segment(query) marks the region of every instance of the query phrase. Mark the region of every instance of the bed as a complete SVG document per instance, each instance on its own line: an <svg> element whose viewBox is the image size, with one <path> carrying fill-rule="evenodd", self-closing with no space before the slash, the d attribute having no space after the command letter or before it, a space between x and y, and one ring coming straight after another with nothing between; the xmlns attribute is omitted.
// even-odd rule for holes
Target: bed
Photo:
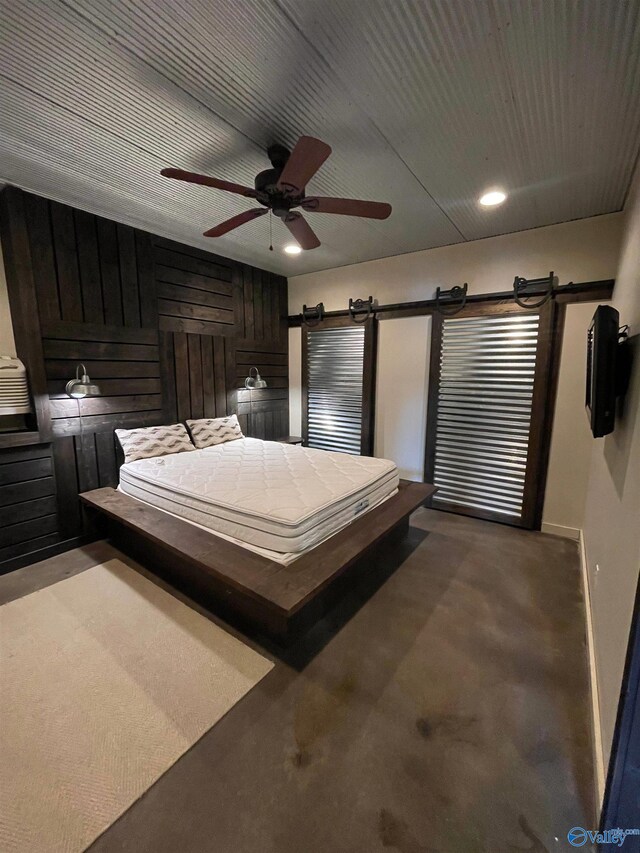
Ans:
<svg viewBox="0 0 640 853"><path fill-rule="evenodd" d="M347 525L360 514L376 506L397 492L399 480L397 468L392 461L305 448L251 438L242 438L191 452L134 461L121 466L119 490L150 505L168 512L271 559L287 565Z"/></svg>
<svg viewBox="0 0 640 853"><path fill-rule="evenodd" d="M395 465L388 460L347 455L245 437L201 449L128 462L121 467L119 489L103 488L81 495L90 519L108 533L123 550L220 613L280 639L289 639L321 615L344 587L345 578L366 570L366 554L383 540L404 534L410 514L434 492L433 485L401 482Z"/></svg>

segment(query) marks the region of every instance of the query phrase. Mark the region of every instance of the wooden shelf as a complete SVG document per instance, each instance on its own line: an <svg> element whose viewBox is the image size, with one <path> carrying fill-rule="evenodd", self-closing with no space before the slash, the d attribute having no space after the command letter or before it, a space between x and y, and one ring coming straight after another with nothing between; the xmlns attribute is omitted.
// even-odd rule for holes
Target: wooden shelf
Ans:
<svg viewBox="0 0 640 853"><path fill-rule="evenodd" d="M48 443L43 440L39 431L34 431L24 430L26 431L0 433L0 450L8 448L18 447Z"/></svg>

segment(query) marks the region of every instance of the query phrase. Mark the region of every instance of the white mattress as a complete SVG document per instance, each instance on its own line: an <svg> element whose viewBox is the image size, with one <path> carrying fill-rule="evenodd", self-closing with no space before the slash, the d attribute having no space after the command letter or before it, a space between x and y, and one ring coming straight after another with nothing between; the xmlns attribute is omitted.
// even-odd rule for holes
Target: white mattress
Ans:
<svg viewBox="0 0 640 853"><path fill-rule="evenodd" d="M320 540L310 547L300 552L290 553L285 553L263 548L227 535L216 529L215 535L262 556L270 560L275 561L284 565L289 565L306 553L325 540ZM165 509L153 507L173 517L181 518L194 526L207 532L213 532L211 529L191 520L178 515ZM399 491L396 489L390 494L386 496L376 503L369 506L368 511L383 503ZM334 530L325 537L327 539L338 531ZM148 503L139 498L135 498L143 503Z"/></svg>
<svg viewBox="0 0 640 853"><path fill-rule="evenodd" d="M398 486L398 472L394 463L387 460L355 456L245 438L192 452L136 461L123 465L120 470L120 489L126 494L242 543L288 555L301 553L316 545L395 492Z"/></svg>

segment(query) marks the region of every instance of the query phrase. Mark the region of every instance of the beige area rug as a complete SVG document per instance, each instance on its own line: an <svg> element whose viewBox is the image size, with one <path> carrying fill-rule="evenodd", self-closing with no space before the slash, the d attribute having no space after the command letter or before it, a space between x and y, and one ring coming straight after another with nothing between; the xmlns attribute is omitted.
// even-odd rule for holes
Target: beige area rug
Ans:
<svg viewBox="0 0 640 853"><path fill-rule="evenodd" d="M117 818L273 667L272 663L118 560L112 560L66 580L0 607L1 646L0 693L0 849L2 853L40 851L82 851Z"/></svg>

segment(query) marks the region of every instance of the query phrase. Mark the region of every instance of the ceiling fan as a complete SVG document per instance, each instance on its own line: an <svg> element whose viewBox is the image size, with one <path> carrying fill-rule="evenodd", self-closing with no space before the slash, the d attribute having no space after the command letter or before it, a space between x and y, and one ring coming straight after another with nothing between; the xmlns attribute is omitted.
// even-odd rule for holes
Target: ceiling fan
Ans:
<svg viewBox="0 0 640 853"><path fill-rule="evenodd" d="M352 199L313 196L307 197L305 191L307 183L315 174L331 153L330 146L318 139L302 135L291 152L283 146L276 144L269 147L267 151L272 167L259 173L255 178L254 188L174 168L164 168L160 173L166 177L211 187L256 199L263 207L245 211L205 232L204 237L219 237L242 225L271 211L280 218L302 248L307 250L319 247L320 241L301 213L293 209L299 207L304 211L355 216L377 219L386 219L392 211L390 204Z"/></svg>

